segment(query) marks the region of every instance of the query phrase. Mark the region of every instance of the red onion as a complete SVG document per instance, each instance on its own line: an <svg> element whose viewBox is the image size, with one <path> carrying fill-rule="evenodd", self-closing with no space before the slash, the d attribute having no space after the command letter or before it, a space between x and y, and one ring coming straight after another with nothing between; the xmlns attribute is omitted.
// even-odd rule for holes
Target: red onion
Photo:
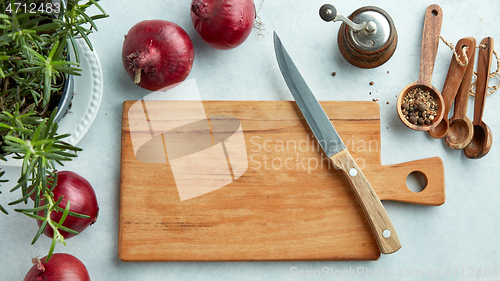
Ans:
<svg viewBox="0 0 500 281"><path fill-rule="evenodd" d="M223 50L232 49L242 44L247 38L251 32L256 16L255 6L253 0L192 0L191 7L191 18L195 28L200 35L207 44L214 48Z"/></svg>
<svg viewBox="0 0 500 281"><path fill-rule="evenodd" d="M57 173L57 184L53 191L54 195L54 203L62 196L64 197L58 207L65 208L68 200L70 202L70 211L76 213L90 216L90 218L78 218L68 215L62 225L80 233L97 220L98 212L99 210L96 195L90 183L83 177L71 171L61 171ZM59 222L64 212L59 212L53 211L50 217L52 221ZM76 235L59 229L60 234L66 239L73 237ZM45 229L44 234L51 238L53 237L53 231L52 227L48 226ZM36 220L40 228L43 222L41 220ZM38 216L44 216L43 211L39 211ZM40 205L46 204L41 201Z"/></svg>
<svg viewBox="0 0 500 281"><path fill-rule="evenodd" d="M37 258L32 259L33 265L26 275L23 281L60 281L64 280L79 281L91 281L87 270L84 264L78 259L72 255L61 253L56 253L50 258L49 262L46 262L46 256L40 260Z"/></svg>
<svg viewBox="0 0 500 281"><path fill-rule="evenodd" d="M194 50L192 42L189 36L181 27L174 23L162 20L145 20L133 26L125 37L122 50L122 60L124 68L132 80L141 87L153 91L169 89L167 87L172 86L185 80L191 71L194 58Z"/></svg>

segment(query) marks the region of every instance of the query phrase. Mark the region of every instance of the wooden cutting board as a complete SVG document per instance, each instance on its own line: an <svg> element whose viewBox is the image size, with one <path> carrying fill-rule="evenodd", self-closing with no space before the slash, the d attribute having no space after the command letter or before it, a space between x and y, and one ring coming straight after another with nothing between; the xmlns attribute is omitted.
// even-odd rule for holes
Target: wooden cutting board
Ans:
<svg viewBox="0 0 500 281"><path fill-rule="evenodd" d="M235 261L334 260L377 260L380 256L380 252L367 220L345 177L331 167L294 102L283 101L125 101L123 107L119 236L119 257L124 261ZM442 205L445 200L444 168L441 159L437 157L393 165L381 165L380 152L381 147L379 105L374 102L332 102L320 102L352 155L381 199L428 205ZM426 186L422 192L414 193L406 187L406 177L415 170L425 176ZM192 146L207 137L210 145ZM217 160L221 154L226 164L224 170ZM400 235L401 244L405 247L405 237ZM219 185L214 191L202 189ZM180 136L173 144L167 142Z"/></svg>

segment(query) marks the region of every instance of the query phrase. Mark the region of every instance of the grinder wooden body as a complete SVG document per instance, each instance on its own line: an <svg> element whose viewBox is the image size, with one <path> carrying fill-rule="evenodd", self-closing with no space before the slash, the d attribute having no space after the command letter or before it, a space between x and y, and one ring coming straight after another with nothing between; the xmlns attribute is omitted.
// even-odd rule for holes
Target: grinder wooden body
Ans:
<svg viewBox="0 0 500 281"><path fill-rule="evenodd" d="M374 15L378 21L374 21L378 29L374 34L369 34L366 36L361 36L359 32L354 31L345 23L342 24L338 33L338 47L343 57L350 63L355 66L362 68L375 68L385 63L391 58L395 51L397 44L397 32L393 21L389 14L380 8L372 6L368 6L360 8L352 13L348 18L354 22L359 23L359 18L368 15ZM381 39L374 39L383 27L387 34Z"/></svg>

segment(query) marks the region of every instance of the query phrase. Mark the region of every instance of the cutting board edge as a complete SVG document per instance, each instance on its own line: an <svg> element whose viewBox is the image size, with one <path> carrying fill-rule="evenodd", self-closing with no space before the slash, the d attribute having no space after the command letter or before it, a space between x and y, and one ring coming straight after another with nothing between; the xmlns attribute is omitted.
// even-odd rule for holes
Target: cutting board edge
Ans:
<svg viewBox="0 0 500 281"><path fill-rule="evenodd" d="M124 142L125 132L124 128L128 126L128 122L126 116L128 115L127 100L122 105L122 123L121 138L121 142L120 149L121 147L120 156L120 183L119 206L118 239L118 256L121 260L122 253L123 251L122 247L123 243L123 226L124 228L123 219L123 214L124 214L123 210L124 206L123 207L124 198L123 200L124 192L123 185L124 177L123 175L124 171L123 167L124 155L125 151L124 146L125 140Z"/></svg>
<svg viewBox="0 0 500 281"><path fill-rule="evenodd" d="M279 262L302 261L377 261L382 255L375 242L375 245L366 245L371 248L373 246L378 249L375 251L347 251L344 255L334 254L330 256L328 254L324 254L320 257L311 255L311 257L307 257L307 255L301 255L301 257L292 257L293 253L286 253L282 252L272 255L268 258L261 258L253 256L246 256L243 252L243 258L235 258L230 256L206 257L207 256L189 257L189 255L178 255L171 253L160 257L158 254L145 254L137 255L133 248L131 251L119 251L118 256L123 262Z"/></svg>
<svg viewBox="0 0 500 281"><path fill-rule="evenodd" d="M143 263L150 262L191 262L195 263L200 262L204 263L207 262L298 262L321 261L375 261L380 260L381 254L371 256L367 257L347 258L343 257L337 258L322 258L300 259L233 259L235 260L223 259L218 260L216 259L162 259L139 259L127 258L126 255L124 257L123 253L119 252L118 256L121 261L129 263L134 262L139 262Z"/></svg>

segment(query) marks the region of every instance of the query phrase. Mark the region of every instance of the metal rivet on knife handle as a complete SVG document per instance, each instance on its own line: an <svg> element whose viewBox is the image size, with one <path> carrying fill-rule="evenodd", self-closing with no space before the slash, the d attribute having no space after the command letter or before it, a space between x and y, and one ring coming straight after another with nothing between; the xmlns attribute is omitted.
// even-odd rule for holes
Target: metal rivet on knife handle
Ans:
<svg viewBox="0 0 500 281"><path fill-rule="evenodd" d="M346 148L340 152L330 157L333 164L336 168L342 171L347 178L371 226L380 249L383 254L387 254L394 253L402 247L393 225L381 202L368 181L350 154Z"/></svg>

